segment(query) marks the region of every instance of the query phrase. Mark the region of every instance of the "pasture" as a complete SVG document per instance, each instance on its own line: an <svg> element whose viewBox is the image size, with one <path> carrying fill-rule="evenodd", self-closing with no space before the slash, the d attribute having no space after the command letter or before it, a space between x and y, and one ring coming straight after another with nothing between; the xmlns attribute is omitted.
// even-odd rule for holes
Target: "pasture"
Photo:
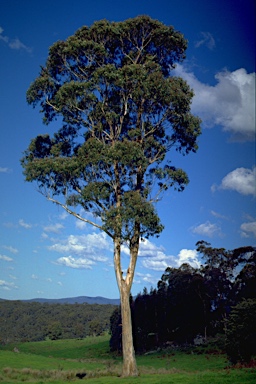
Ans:
<svg viewBox="0 0 256 384"><path fill-rule="evenodd" d="M47 383L58 384L67 382L95 384L110 384L114 383L131 384L236 384L256 383L256 369L250 368L230 368L224 354L203 354L187 353L169 350L156 352L145 355L137 356L137 360L140 376L133 378L120 378L122 361L120 357L110 353L108 343L110 337L106 335L98 337L88 337L82 340L75 339L11 344L0 346L0 383L6 384L13 383L21 383L42 384ZM85 374L86 376L79 378Z"/></svg>

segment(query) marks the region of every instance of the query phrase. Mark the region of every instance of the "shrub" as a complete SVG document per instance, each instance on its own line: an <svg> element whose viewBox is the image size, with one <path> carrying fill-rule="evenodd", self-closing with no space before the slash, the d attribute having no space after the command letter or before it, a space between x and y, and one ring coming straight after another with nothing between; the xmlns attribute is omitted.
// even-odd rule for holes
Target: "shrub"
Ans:
<svg viewBox="0 0 256 384"><path fill-rule="evenodd" d="M227 322L226 345L226 351L229 359L232 364L236 364L237 362L248 363L253 356L256 355L256 299L245 299L239 303L233 308L228 321Z"/></svg>

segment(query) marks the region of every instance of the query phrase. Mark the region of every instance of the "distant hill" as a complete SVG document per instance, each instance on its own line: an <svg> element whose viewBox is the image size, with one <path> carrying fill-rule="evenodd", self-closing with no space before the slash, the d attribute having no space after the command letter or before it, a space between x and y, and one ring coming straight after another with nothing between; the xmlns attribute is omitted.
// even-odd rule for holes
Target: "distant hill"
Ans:
<svg viewBox="0 0 256 384"><path fill-rule="evenodd" d="M99 296L95 297L82 296L78 296L78 297L65 298L55 299L37 298L26 300L21 300L19 301L26 302L37 302L41 303L58 304L81 304L85 303L90 304L102 304L102 305L106 304L115 305L119 305L121 300L117 299L111 299ZM0 301L5 301L4 299L0 299Z"/></svg>
<svg viewBox="0 0 256 384"><path fill-rule="evenodd" d="M0 345L5 344L23 341L40 341L49 338L53 340L60 339L64 339L85 338L87 336L98 335L110 331L110 319L118 305L106 303L115 303L115 300L101 297L75 297L73 298L67 298L50 300L43 298L37 298L30 300L0 300ZM88 303L89 299L93 304ZM104 304L100 305L96 303Z"/></svg>

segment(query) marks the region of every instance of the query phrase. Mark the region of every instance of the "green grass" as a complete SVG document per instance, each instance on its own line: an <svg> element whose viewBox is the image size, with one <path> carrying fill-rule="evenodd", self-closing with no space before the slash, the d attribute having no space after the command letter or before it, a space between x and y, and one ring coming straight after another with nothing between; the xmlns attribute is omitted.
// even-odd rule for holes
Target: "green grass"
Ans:
<svg viewBox="0 0 256 384"><path fill-rule="evenodd" d="M66 340L20 343L13 345L0 346L0 384L22 383L41 384L47 383L58 384L67 382L78 383L85 382L89 384L110 384L120 382L124 384L244 384L256 382L256 370L250 369L227 369L227 363L225 355L187 354L179 352L171 353L156 353L148 355L137 356L137 360L140 377L120 379L122 359L109 353L109 335L95 338L87 338L83 340ZM86 372L88 376L82 381L76 378L76 372ZM14 347L18 348L18 353L13 351Z"/></svg>
<svg viewBox="0 0 256 384"><path fill-rule="evenodd" d="M16 346L20 352L49 357L56 357L62 359L82 359L94 358L99 359L106 358L111 359L111 355L109 353L109 335L106 335L98 337L88 337L84 339L54 340L55 341L50 340L39 342L30 342L24 343L8 344L0 349L13 351Z"/></svg>

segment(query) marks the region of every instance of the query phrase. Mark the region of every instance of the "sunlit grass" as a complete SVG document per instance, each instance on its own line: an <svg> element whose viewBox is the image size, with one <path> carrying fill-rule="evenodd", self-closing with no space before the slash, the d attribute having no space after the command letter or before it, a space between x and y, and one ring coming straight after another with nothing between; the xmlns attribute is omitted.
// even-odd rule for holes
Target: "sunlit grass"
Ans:
<svg viewBox="0 0 256 384"><path fill-rule="evenodd" d="M122 359L109 352L109 335L95 338L89 337L83 340L66 340L20 343L0 347L0 382L5 384L12 383L48 383L57 384L67 382L82 382L75 375L81 372L86 373L86 382L93 384L110 384L120 382L121 368ZM122 378L121 383L126 384L228 384L244 384L256 382L256 371L252 369L235 369L227 368L228 364L225 355L189 354L173 351L164 351L146 355L137 356L137 360L140 376L135 378ZM19 351L14 353L14 348Z"/></svg>

